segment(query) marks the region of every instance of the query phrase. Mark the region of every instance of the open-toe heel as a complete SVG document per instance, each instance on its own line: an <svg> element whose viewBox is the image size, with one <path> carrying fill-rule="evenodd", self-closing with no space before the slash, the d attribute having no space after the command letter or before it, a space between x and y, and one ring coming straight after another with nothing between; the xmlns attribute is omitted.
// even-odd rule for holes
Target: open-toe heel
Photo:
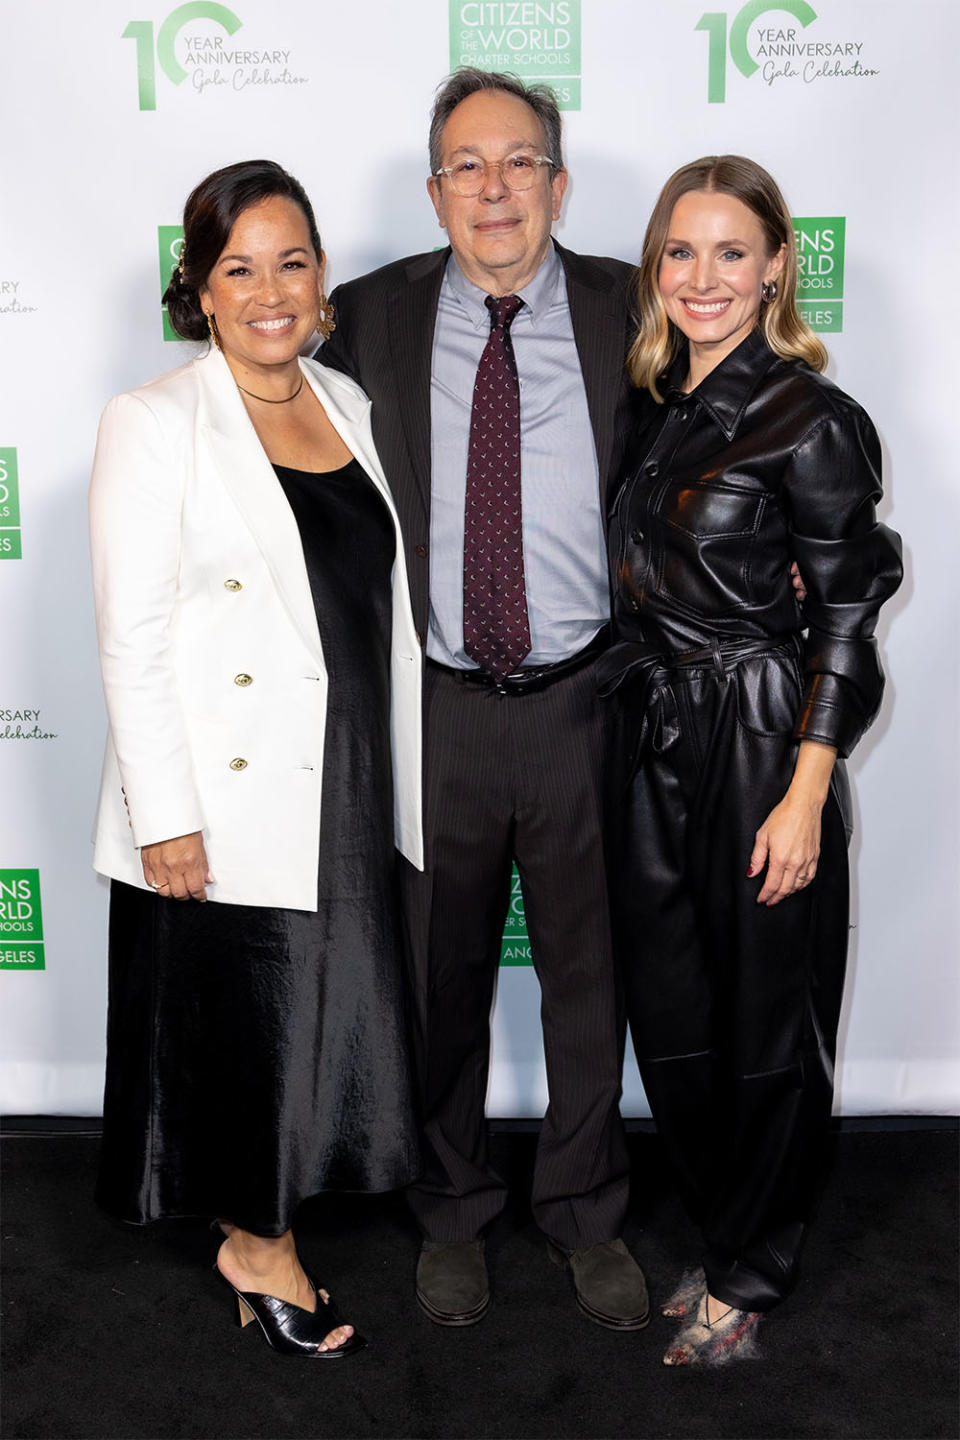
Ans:
<svg viewBox="0 0 960 1440"><path fill-rule="evenodd" d="M355 1331L342 1345L326 1350L318 1349L329 1333L345 1323L331 1299L324 1300L315 1281L307 1276L316 1298L316 1308L311 1312L290 1302L265 1294L238 1291L217 1268L217 1273L233 1292L237 1301L236 1322L242 1329L255 1320L269 1345L278 1353L322 1360L345 1358L363 1349L368 1342Z"/></svg>

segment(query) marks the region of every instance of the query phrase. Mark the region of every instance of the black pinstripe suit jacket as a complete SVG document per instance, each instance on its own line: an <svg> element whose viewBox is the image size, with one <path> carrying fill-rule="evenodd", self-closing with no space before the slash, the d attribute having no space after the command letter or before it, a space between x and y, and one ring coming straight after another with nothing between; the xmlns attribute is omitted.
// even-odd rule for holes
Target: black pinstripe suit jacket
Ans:
<svg viewBox="0 0 960 1440"><path fill-rule="evenodd" d="M421 637L426 635L429 603L430 421L431 354L440 290L449 252L448 248L399 260L337 288L331 298L336 310L337 329L316 358L354 378L372 399L373 436L398 508L405 546L414 616ZM566 277L569 304L598 458L602 507L606 514L609 491L619 471L635 408L623 364L632 326L628 314L628 287L633 271L628 264L612 258L580 256L556 244Z"/></svg>

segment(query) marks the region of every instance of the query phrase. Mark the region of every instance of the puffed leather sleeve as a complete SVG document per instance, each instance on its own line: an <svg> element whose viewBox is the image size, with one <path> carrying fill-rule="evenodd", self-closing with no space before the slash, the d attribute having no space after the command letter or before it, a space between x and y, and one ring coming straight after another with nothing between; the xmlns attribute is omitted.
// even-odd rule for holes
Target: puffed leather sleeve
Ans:
<svg viewBox="0 0 960 1440"><path fill-rule="evenodd" d="M794 733L797 740L812 740L835 746L840 756L847 756L877 715L885 680L874 635L879 608L898 589L902 576L900 536L876 519L876 505L882 494L880 442L871 420L850 400L815 423L794 450L783 478L783 496L792 532L793 552L808 593L802 610L808 630L805 646L803 697Z"/></svg>

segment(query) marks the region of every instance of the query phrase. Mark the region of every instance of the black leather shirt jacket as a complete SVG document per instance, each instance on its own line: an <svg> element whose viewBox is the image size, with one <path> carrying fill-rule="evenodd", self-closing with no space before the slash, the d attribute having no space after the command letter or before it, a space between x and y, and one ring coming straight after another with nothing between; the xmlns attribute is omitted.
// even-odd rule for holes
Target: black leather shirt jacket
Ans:
<svg viewBox="0 0 960 1440"><path fill-rule="evenodd" d="M873 634L879 606L898 588L902 574L900 537L876 519L875 506L881 495L879 439L869 417L850 397L802 362L777 358L757 329L688 395L678 389L688 362L683 353L666 376L665 401L638 431L610 522L616 639L655 649L668 664L674 655L719 643L725 650L745 641L781 643L802 635L802 698L793 729L794 737L828 743L847 756L878 712L884 678ZM801 614L790 582L789 565L797 560L808 594Z"/></svg>

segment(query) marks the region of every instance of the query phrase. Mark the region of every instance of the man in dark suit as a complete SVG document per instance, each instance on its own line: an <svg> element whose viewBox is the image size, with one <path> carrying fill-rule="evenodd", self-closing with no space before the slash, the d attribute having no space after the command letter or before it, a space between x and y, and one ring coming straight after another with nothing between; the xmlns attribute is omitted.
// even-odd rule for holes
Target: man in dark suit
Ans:
<svg viewBox="0 0 960 1440"><path fill-rule="evenodd" d="M439 93L432 118L429 193L451 249L398 261L335 291L336 331L319 358L355 377L371 397L374 438L400 513L416 622L426 651L424 783L426 869L404 866L403 893L418 1013L426 1166L409 1199L425 1236L417 1273L417 1299L431 1320L463 1326L481 1319L490 1300L481 1233L505 1205L506 1188L488 1163L484 1111L489 1059L489 1019L513 860L520 872L534 963L540 985L549 1100L537 1148L531 1207L554 1260L569 1267L582 1312L611 1329L638 1330L649 1317L644 1277L619 1237L627 1202L628 1164L618 1107L622 1058L603 863L601 773L604 731L593 675L595 658L606 645L609 608L603 517L628 430L630 401L624 370L630 268L617 260L574 255L550 238L565 189L560 116L551 90L469 68L450 77Z"/></svg>

